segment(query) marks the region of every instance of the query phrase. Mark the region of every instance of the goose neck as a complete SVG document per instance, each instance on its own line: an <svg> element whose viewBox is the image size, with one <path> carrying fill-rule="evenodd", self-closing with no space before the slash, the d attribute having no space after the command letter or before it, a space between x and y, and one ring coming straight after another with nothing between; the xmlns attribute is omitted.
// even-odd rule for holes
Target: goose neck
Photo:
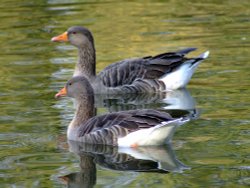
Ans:
<svg viewBox="0 0 250 188"><path fill-rule="evenodd" d="M69 125L68 128L67 132L67 136L69 140L75 140L77 141L78 134L78 130L80 126L86 122L86 121L94 116L95 116L94 100L94 96L93 94L91 95L80 96L77 100L76 98L76 111L73 119Z"/></svg>
<svg viewBox="0 0 250 188"><path fill-rule="evenodd" d="M74 76L78 76L82 75L86 76L90 80L95 77L96 73L96 68L95 70L96 64L95 49L93 46L89 45L89 46L79 48L78 51L78 62L76 65L75 69Z"/></svg>

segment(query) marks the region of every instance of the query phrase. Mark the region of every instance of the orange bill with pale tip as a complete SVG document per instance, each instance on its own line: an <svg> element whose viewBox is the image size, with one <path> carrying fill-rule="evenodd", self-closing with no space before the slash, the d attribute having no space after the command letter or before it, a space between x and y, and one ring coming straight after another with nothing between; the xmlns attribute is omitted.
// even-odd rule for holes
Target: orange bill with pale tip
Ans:
<svg viewBox="0 0 250 188"><path fill-rule="evenodd" d="M67 95L67 92L65 87L61 89L55 96L55 98L59 98Z"/></svg>
<svg viewBox="0 0 250 188"><path fill-rule="evenodd" d="M63 34L56 36L51 39L52 42L67 42L68 41L68 37L67 32L64 32Z"/></svg>

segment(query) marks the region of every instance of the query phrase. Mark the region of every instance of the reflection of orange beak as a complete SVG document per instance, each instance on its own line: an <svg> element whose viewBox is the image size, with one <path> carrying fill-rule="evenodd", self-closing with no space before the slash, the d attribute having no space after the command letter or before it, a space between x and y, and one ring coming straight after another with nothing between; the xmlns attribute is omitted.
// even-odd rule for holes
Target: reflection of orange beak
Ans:
<svg viewBox="0 0 250 188"><path fill-rule="evenodd" d="M59 98L67 95L67 92L65 87L61 89L55 96L55 98Z"/></svg>
<svg viewBox="0 0 250 188"><path fill-rule="evenodd" d="M63 34L56 36L51 39L52 42L67 42L68 40L67 32L64 32Z"/></svg>
<svg viewBox="0 0 250 188"><path fill-rule="evenodd" d="M68 183L70 179L66 176L57 177L63 181L63 183L67 184Z"/></svg>

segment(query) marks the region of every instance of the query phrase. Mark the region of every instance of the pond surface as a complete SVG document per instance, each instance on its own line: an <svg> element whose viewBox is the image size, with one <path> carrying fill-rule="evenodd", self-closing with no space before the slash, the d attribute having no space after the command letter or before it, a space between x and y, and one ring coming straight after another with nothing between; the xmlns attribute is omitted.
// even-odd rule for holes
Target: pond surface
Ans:
<svg viewBox="0 0 250 188"><path fill-rule="evenodd" d="M250 183L249 141L250 130L250 36L249 32L250 20L250 4L249 0L229 1L184 1L180 0L164 1L137 1L133 2L117 1L43 0L2 0L0 6L0 60L1 66L0 99L0 187L103 187L249 187ZM137 152L149 154L155 153L155 161L167 159L166 165L157 170L149 172L138 172L135 168L122 170L120 166L110 164L108 160L98 160L107 157L100 152L97 158L89 147L90 157L95 158L96 163L84 170L85 161L89 160L89 155L73 150L65 137L66 128L74 113L72 100L67 99L56 101L54 95L72 75L77 56L77 50L68 44L50 42L51 37L61 33L72 25L82 25L91 29L95 38L97 54L97 71L101 70L110 63L127 58L154 55L187 47L195 47L199 49L190 55L196 55L210 49L210 57L200 65L185 91L179 93L188 103L183 109L195 112L196 119L177 129L171 145ZM124 109L149 107L154 108L180 109L175 105L178 97L171 97L166 99L150 97L138 105L134 99L123 105L123 100L106 99L102 96L98 96L98 114ZM112 150L111 160L116 161L117 151Z"/></svg>

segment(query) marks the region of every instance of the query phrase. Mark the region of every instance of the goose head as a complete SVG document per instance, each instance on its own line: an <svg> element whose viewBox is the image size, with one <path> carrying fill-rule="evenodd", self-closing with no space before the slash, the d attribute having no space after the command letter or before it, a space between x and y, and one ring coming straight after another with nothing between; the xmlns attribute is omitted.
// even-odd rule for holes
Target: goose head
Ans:
<svg viewBox="0 0 250 188"><path fill-rule="evenodd" d="M67 31L60 35L56 36L51 39L51 41L56 42L65 42L69 41L70 43L78 48L83 48L87 46L93 46L94 42L94 39L91 33L87 28L79 26L72 26L74 27L70 27Z"/></svg>
<svg viewBox="0 0 250 188"><path fill-rule="evenodd" d="M86 96L93 96L94 92L92 87L87 79L83 76L76 76L69 80L66 84L55 96L55 98L58 98L66 96L69 97L74 98L80 100Z"/></svg>

